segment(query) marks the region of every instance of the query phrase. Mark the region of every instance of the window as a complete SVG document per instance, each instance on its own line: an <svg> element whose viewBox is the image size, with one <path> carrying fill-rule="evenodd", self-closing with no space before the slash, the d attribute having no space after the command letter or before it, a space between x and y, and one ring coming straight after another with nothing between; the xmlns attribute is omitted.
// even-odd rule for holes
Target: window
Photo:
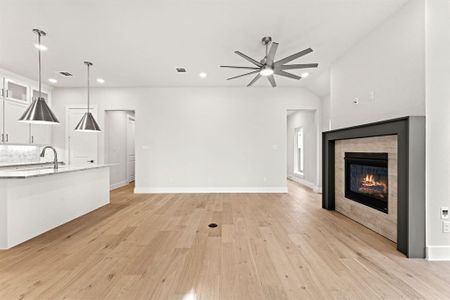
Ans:
<svg viewBox="0 0 450 300"><path fill-rule="evenodd" d="M295 139L296 139L294 155L295 155L294 159L295 163L295 172L301 174L303 174L304 166L304 132L303 128L297 128L295 132L296 132Z"/></svg>

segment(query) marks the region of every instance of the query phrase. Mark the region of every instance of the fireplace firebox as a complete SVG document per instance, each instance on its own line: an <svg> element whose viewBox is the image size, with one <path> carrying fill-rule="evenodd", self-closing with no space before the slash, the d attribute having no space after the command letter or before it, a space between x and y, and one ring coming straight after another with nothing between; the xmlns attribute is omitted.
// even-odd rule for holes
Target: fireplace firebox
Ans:
<svg viewBox="0 0 450 300"><path fill-rule="evenodd" d="M389 213L388 212L388 154L386 153L345 152L345 197L385 213Z"/></svg>

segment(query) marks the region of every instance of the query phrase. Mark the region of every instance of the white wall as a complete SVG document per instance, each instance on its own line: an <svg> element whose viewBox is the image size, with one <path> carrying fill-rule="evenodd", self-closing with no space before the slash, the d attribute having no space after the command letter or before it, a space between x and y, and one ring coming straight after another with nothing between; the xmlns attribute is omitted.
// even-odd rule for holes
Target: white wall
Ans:
<svg viewBox="0 0 450 300"><path fill-rule="evenodd" d="M344 56L333 64L331 72L331 98L322 97L322 125L325 130L329 120L333 129L385 119L409 115L426 115L427 152L426 157L426 205L427 217L426 224L427 246L427 255L429 259L450 259L450 233L442 233L441 207L450 207L450 157L450 137L445 133L450 132L448 117L450 111L450 58L450 37L448 33L450 26L450 5L448 0L429 0L425 1L421 0L411 0L401 9L363 39ZM355 97L360 98L360 104L355 106L352 102ZM370 91L375 91L375 100L370 99Z"/></svg>
<svg viewBox="0 0 450 300"><path fill-rule="evenodd" d="M286 110L291 109L319 109L320 99L309 91L299 88L129 88L108 89L93 89L91 95L92 103L98 105L100 126L104 125L104 111L113 109L134 110L136 115L136 190L141 192L208 191L286 191ZM85 89L58 88L54 92L54 111L63 123L65 105L85 103ZM54 144L61 150L64 146L64 126L54 127ZM104 161L104 132L99 134L99 160Z"/></svg>
<svg viewBox="0 0 450 300"><path fill-rule="evenodd" d="M128 115L135 114L128 111L105 111L105 125L104 129L105 133L105 162L114 164L110 169L110 184L112 189L128 184L127 167L127 125Z"/></svg>
<svg viewBox="0 0 450 300"><path fill-rule="evenodd" d="M322 100L322 114L321 125L322 131L332 130L331 117L331 96L329 95L325 95L327 96L323 96L321 102Z"/></svg>
<svg viewBox="0 0 450 300"><path fill-rule="evenodd" d="M450 130L449 116L450 112L450 42L449 30L450 26L450 2L446 0L427 0L427 37L426 60L426 83L427 151L426 158L427 172L427 253L429 259L445 259L450 260L450 233L443 233L440 212L440 207L450 207Z"/></svg>
<svg viewBox="0 0 450 300"><path fill-rule="evenodd" d="M330 117L333 129L409 115L425 115L425 45L424 0L411 0L353 47L341 58L332 65L331 74L331 98ZM359 105L354 104L353 101L355 97L359 98ZM374 94L374 100L370 99L372 90Z"/></svg>
<svg viewBox="0 0 450 300"><path fill-rule="evenodd" d="M309 111L301 110L288 115L287 120L287 177L293 179L301 179L306 185L317 189L318 184L317 179L317 154L318 156L317 141L318 137L317 132L317 128L315 120L315 111ZM294 156L296 144L296 128L303 128L304 133L304 170L303 175L294 173Z"/></svg>

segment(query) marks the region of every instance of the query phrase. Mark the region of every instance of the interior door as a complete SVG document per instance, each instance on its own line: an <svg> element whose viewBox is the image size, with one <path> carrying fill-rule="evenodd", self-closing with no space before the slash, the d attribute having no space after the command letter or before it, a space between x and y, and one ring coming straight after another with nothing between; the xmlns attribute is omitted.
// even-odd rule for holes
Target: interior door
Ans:
<svg viewBox="0 0 450 300"><path fill-rule="evenodd" d="M135 120L132 116L128 116L127 119L127 167L128 181L131 182L135 180Z"/></svg>
<svg viewBox="0 0 450 300"><path fill-rule="evenodd" d="M75 131L74 129L86 111L86 108L68 108L68 118L66 131L67 145L67 163L72 164L77 164L98 163L98 134L94 132L89 132ZM89 110L93 115L96 120L97 118L97 111L94 107Z"/></svg>

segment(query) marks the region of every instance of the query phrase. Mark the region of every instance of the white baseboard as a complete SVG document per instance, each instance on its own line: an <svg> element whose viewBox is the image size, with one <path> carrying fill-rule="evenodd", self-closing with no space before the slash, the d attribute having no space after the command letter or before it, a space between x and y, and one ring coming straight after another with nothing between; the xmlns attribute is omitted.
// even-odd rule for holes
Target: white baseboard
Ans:
<svg viewBox="0 0 450 300"><path fill-rule="evenodd" d="M315 192L317 193L321 193L322 192L322 188L317 186L313 183L304 179L291 175L286 176L291 180L307 187L311 189Z"/></svg>
<svg viewBox="0 0 450 300"><path fill-rule="evenodd" d="M426 254L427 260L434 261L450 261L450 246L427 246L426 250L427 256Z"/></svg>
<svg viewBox="0 0 450 300"><path fill-rule="evenodd" d="M117 183L111 184L110 185L110 190L113 190L124 186L129 184L129 182L127 181L122 181Z"/></svg>
<svg viewBox="0 0 450 300"><path fill-rule="evenodd" d="M322 187L320 186L321 187L315 186L313 189L314 192L317 193L322 194Z"/></svg>
<svg viewBox="0 0 450 300"><path fill-rule="evenodd" d="M137 193L161 194L184 193L287 193L287 187L135 187L134 192Z"/></svg>

